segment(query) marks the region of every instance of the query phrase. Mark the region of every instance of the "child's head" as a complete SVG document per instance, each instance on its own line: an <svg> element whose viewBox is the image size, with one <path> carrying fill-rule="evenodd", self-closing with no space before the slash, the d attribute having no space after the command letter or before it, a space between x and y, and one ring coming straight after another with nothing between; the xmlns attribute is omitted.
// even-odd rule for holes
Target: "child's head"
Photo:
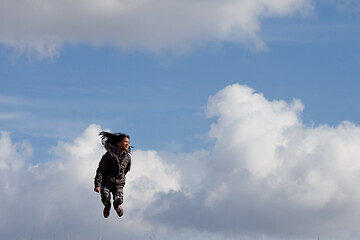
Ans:
<svg viewBox="0 0 360 240"><path fill-rule="evenodd" d="M120 138L119 137L119 141L122 137L122 140L117 142L118 148L120 152L125 151L123 150L129 151L130 147L130 140L129 136L128 136L124 134L125 135Z"/></svg>
<svg viewBox="0 0 360 240"><path fill-rule="evenodd" d="M129 135L121 133L113 133L101 131L99 135L102 136L102 143L107 150L109 146L115 147L122 151L125 150L130 152L130 148L129 143L130 143L130 139Z"/></svg>

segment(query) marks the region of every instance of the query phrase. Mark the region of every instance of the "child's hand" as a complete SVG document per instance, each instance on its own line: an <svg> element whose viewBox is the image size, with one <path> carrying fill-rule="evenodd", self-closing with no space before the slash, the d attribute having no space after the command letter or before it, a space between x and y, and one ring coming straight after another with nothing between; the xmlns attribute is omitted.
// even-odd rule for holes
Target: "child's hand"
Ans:
<svg viewBox="0 0 360 240"><path fill-rule="evenodd" d="M94 190L96 192L100 192L100 187L95 187Z"/></svg>

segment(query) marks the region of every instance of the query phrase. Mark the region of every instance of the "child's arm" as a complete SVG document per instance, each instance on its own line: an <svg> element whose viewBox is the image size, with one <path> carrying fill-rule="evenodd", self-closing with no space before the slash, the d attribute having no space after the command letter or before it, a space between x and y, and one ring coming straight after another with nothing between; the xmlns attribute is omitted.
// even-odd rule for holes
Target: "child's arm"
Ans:
<svg viewBox="0 0 360 240"><path fill-rule="evenodd" d="M104 154L101 159L99 163L99 165L96 171L96 175L94 181L94 186L95 184L94 191L98 192L100 191L100 187L102 182L102 178L105 171L106 165L107 167L108 159L107 154Z"/></svg>
<svg viewBox="0 0 360 240"><path fill-rule="evenodd" d="M128 171L129 172L131 168L131 157L132 156L128 155L129 161L128 159L128 163L125 170L125 173L126 175Z"/></svg>

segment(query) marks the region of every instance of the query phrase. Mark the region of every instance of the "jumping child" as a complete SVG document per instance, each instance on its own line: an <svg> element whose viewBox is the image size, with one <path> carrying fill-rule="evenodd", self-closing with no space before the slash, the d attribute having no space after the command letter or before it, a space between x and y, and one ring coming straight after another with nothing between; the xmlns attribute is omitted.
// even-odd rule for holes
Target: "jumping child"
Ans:
<svg viewBox="0 0 360 240"><path fill-rule="evenodd" d="M109 216L111 207L111 192L113 197L113 206L119 217L123 216L123 210L121 206L123 202L123 190L125 183L126 175L130 170L131 166L130 145L130 138L128 135L121 133L111 133L102 131L99 135L102 136L102 143L107 152L102 157L99 163L94 181L95 186L94 189L95 192L100 192L101 196L101 200L104 205L103 215L106 219Z"/></svg>

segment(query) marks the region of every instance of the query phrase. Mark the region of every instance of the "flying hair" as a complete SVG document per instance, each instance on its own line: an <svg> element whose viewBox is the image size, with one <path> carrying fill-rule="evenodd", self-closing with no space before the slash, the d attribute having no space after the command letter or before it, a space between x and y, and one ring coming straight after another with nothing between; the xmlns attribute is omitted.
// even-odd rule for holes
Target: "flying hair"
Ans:
<svg viewBox="0 0 360 240"><path fill-rule="evenodd" d="M122 133L112 133L103 131L99 133L99 137L100 135L102 139L102 144L105 148L108 151L112 149L113 148L117 148L117 143L123 141L124 138L126 138L130 139L130 136L126 134ZM128 152L131 152L131 148L134 146L130 146Z"/></svg>

